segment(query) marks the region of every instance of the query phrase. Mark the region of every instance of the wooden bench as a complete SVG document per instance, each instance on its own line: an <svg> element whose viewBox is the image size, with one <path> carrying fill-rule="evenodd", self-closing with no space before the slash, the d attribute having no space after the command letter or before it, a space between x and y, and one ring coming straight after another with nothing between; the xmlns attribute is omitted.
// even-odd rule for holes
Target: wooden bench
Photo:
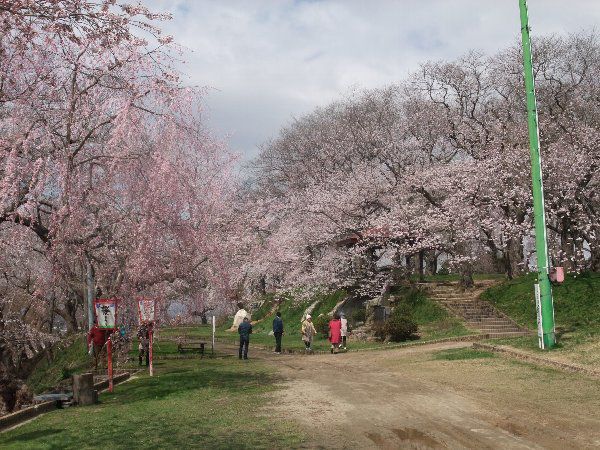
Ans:
<svg viewBox="0 0 600 450"><path fill-rule="evenodd" d="M205 351L205 345L208 343L204 341L193 341L186 340L178 342L177 349L179 353L183 353L187 351L196 352L196 351L200 353L203 358Z"/></svg>

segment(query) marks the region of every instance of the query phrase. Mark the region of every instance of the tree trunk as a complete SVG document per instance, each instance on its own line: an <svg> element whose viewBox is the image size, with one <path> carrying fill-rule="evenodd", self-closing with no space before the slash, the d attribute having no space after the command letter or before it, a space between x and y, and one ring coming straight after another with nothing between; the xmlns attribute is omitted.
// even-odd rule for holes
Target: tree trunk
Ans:
<svg viewBox="0 0 600 450"><path fill-rule="evenodd" d="M433 275L437 274L438 266L438 256L434 250L431 254L431 257L427 259L427 268L428 274Z"/></svg>
<svg viewBox="0 0 600 450"><path fill-rule="evenodd" d="M405 261L406 271L409 275L413 273L414 273L413 260L413 255L406 255L405 257Z"/></svg>
<svg viewBox="0 0 600 450"><path fill-rule="evenodd" d="M420 283L425 281L424 274L424 250L420 250L418 254L418 269L419 279Z"/></svg>
<svg viewBox="0 0 600 450"><path fill-rule="evenodd" d="M574 248L573 241L570 234L571 227L571 223L569 219L564 216L561 221L560 238L560 245L561 253L560 264L564 268L565 272L572 271L573 267Z"/></svg>
<svg viewBox="0 0 600 450"><path fill-rule="evenodd" d="M64 319L66 323L68 332L73 333L79 331L79 324L77 318L77 309L78 301L73 293L70 293L67 298L62 309L55 309L56 313Z"/></svg>
<svg viewBox="0 0 600 450"><path fill-rule="evenodd" d="M590 270L594 272L600 272L600 247L592 246L590 243Z"/></svg>
<svg viewBox="0 0 600 450"><path fill-rule="evenodd" d="M524 257L522 243L521 239L515 238L510 238L507 243L505 250L503 253L504 270L509 280L517 276L522 272L521 267Z"/></svg>
<svg viewBox="0 0 600 450"><path fill-rule="evenodd" d="M474 286L473 273L472 267L470 264L462 268L461 273L460 285L464 288L470 288Z"/></svg>
<svg viewBox="0 0 600 450"><path fill-rule="evenodd" d="M265 295L266 293L266 277L265 275L261 275L259 278L258 285L258 293L261 295Z"/></svg>

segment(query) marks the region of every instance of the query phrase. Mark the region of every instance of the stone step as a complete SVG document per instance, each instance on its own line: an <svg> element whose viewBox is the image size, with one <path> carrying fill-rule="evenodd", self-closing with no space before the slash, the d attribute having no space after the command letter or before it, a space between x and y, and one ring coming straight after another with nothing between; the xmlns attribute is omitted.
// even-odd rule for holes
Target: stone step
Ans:
<svg viewBox="0 0 600 450"><path fill-rule="evenodd" d="M517 332L496 333L489 333L488 337L491 339L500 338L517 337L530 335L531 333L527 331L521 331Z"/></svg>
<svg viewBox="0 0 600 450"><path fill-rule="evenodd" d="M495 314L496 311L493 308L480 305L474 306L476 305L470 305L450 304L449 304L444 305L450 308L455 309L463 311L475 312L478 311L483 312L487 314Z"/></svg>
<svg viewBox="0 0 600 450"><path fill-rule="evenodd" d="M431 298L439 299L448 298L452 298L471 299L476 299L478 295L468 294L463 294L443 293L440 293L436 294L430 295Z"/></svg>
<svg viewBox="0 0 600 450"><path fill-rule="evenodd" d="M479 304L480 300L476 298L433 298L433 300L442 303L448 303L471 304Z"/></svg>
<svg viewBox="0 0 600 450"><path fill-rule="evenodd" d="M518 327L519 326L509 320L498 320L494 321L468 321L468 323L482 327L504 326L507 325L514 327Z"/></svg>
<svg viewBox="0 0 600 450"><path fill-rule="evenodd" d="M432 299L436 301L445 302L451 302L470 303L481 303L480 299L476 297L441 297L437 298L433 297Z"/></svg>
<svg viewBox="0 0 600 450"><path fill-rule="evenodd" d="M468 323L474 325L480 326L495 325L512 324L510 325L515 326L513 322L509 320L506 319L502 320L503 319L487 318L488 317L478 320L469 320Z"/></svg>
<svg viewBox="0 0 600 450"><path fill-rule="evenodd" d="M479 322L483 323L482 319L485 318L492 318L496 320L500 320L504 319L500 316L494 316L478 314L463 314L460 316L466 319L466 320Z"/></svg>
<svg viewBox="0 0 600 450"><path fill-rule="evenodd" d="M476 309L471 309L456 307L449 307L450 310L463 314L475 315L479 315L483 317L492 317L496 318L503 317L499 315L495 313L496 312L492 310Z"/></svg>
<svg viewBox="0 0 600 450"><path fill-rule="evenodd" d="M523 331L518 328L513 326L508 326L502 327L473 327L482 331L483 332L518 332Z"/></svg>
<svg viewBox="0 0 600 450"><path fill-rule="evenodd" d="M430 298L443 306L453 314L465 321L467 326L480 332L486 334L496 337L504 337L521 336L529 334L511 320L501 314L490 304L480 299L479 294L483 291L480 289L465 291L457 285L429 286L429 294ZM477 286L483 288L488 284ZM494 284L493 280L490 284Z"/></svg>
<svg viewBox="0 0 600 450"><path fill-rule="evenodd" d="M491 305L481 304L483 303L477 302L466 302L462 303L454 301L450 302L438 302L448 306L452 306L469 309L480 309L495 310Z"/></svg>

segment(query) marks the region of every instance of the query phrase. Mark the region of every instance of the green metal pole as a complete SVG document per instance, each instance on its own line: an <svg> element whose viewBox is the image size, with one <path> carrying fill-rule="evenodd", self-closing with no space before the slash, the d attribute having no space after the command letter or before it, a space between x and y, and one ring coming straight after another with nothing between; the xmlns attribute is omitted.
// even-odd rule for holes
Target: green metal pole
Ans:
<svg viewBox="0 0 600 450"><path fill-rule="evenodd" d="M528 13L526 0L519 0L525 83L527 102L529 137L530 143L531 165L533 192L535 237L538 279L541 302L541 311L544 348L552 348L555 344L554 319L552 292L549 276L548 255L544 203L538 120L533 71L531 46L528 21Z"/></svg>

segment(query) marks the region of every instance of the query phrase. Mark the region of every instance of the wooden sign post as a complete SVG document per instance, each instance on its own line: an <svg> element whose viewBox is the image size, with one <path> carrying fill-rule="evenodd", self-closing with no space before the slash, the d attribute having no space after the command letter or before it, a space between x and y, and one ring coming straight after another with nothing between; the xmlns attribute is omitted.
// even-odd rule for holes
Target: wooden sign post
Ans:
<svg viewBox="0 0 600 450"><path fill-rule="evenodd" d="M117 311L117 299L98 299L94 301L94 310L98 328L103 329L111 333L116 329ZM112 341L110 335L106 342L107 350L107 365L109 388L109 392L113 392L113 375L112 352Z"/></svg>

